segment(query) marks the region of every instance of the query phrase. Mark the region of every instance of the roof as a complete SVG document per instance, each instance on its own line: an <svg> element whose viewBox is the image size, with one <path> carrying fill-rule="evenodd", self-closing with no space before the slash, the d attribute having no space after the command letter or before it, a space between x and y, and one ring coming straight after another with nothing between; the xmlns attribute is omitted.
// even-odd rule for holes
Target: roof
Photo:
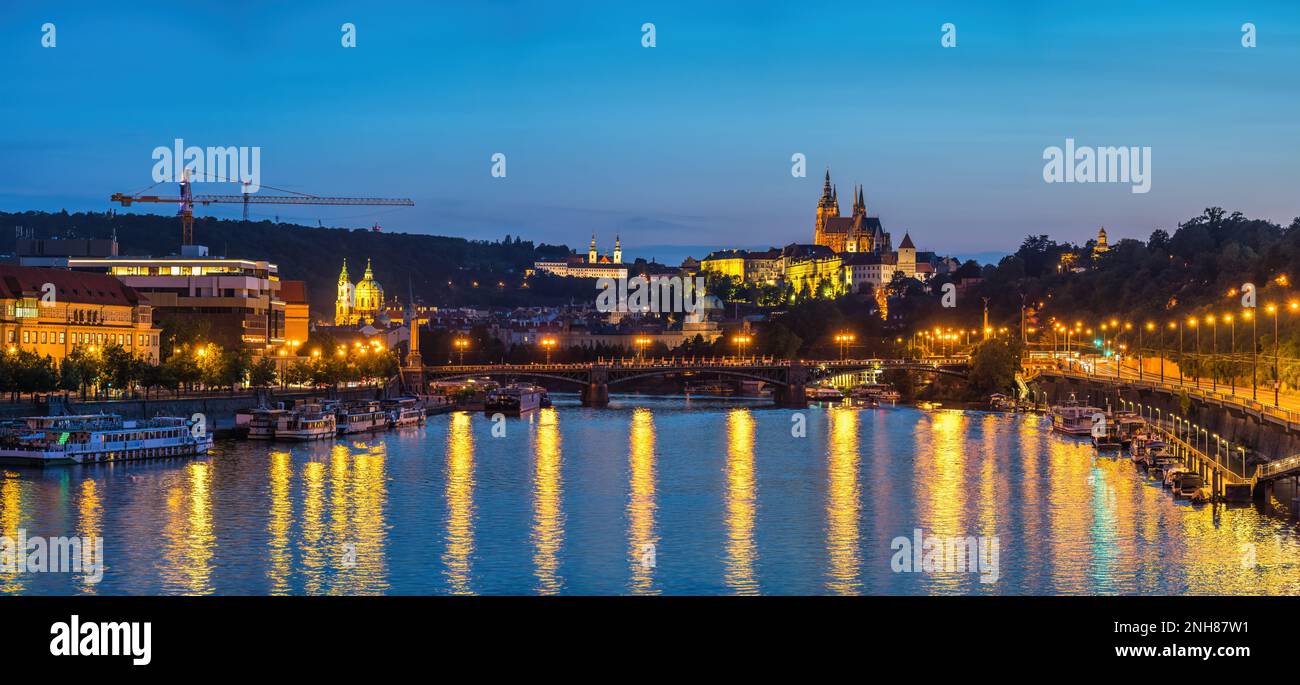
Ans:
<svg viewBox="0 0 1300 685"><path fill-rule="evenodd" d="M853 229L856 221L856 217L850 216L845 217L831 217L826 220L824 230L831 232L847 232ZM878 217L866 216L862 218L861 229L873 233L878 230L883 230L882 225Z"/></svg>
<svg viewBox="0 0 1300 685"><path fill-rule="evenodd" d="M0 264L0 298L17 299L25 296L39 296L45 283L54 283L56 301L83 304L133 306L139 304L141 299L137 291L110 275L59 269L37 268Z"/></svg>
<svg viewBox="0 0 1300 685"><path fill-rule="evenodd" d="M308 302L307 297L305 281L297 280L283 280L281 283L280 296L283 301L287 303L302 304Z"/></svg>
<svg viewBox="0 0 1300 685"><path fill-rule="evenodd" d="M910 234L906 233L902 241L899 246L899 249L915 249L914 243L911 241Z"/></svg>
<svg viewBox="0 0 1300 685"><path fill-rule="evenodd" d="M788 258L811 257L833 257L836 253L830 247L816 244L801 244L793 243L784 247L782 251L782 256Z"/></svg>

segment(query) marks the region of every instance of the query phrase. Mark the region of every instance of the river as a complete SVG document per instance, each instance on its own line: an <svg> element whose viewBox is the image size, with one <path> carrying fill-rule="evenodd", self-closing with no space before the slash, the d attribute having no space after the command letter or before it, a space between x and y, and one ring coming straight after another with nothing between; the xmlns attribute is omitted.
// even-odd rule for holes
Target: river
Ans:
<svg viewBox="0 0 1300 685"><path fill-rule="evenodd" d="M953 410L810 408L801 412L769 408L757 400L616 396L608 408L582 409L573 398L556 397L556 408L496 423L479 413L432 416L425 427L327 443L288 445L223 440L207 459L39 469L0 466L0 537L102 536L105 562L102 580L86 573L0 572L0 594L1300 594L1300 541L1294 524L1247 507L1186 504L1143 476L1127 459L1097 456L1086 442L1055 435L1042 417ZM966 569L909 552L917 540L969 544Z"/></svg>

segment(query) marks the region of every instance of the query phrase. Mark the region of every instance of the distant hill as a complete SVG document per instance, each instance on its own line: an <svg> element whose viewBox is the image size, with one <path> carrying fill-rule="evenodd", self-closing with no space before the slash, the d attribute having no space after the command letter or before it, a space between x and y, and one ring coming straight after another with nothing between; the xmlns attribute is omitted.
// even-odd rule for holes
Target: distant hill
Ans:
<svg viewBox="0 0 1300 685"><path fill-rule="evenodd" d="M568 301L578 290L553 278L521 290L524 270L539 258L552 258L570 253L566 245L540 245L510 235L496 242L417 234L377 232L361 229L322 228L266 221L251 222L195 217L195 243L209 246L210 254L269 260L278 265L281 278L306 281L314 316L332 316L339 271L346 257L352 281L359 280L370 258L376 277L389 297L407 298L408 278L415 295L427 303L442 306L553 304ZM41 238L64 236L70 233L83 238L107 238L116 230L120 254L162 256L179 253L180 220L173 216L141 214L42 212L0 213L0 230L6 230L0 249L14 253L14 234L9 227L25 226Z"/></svg>

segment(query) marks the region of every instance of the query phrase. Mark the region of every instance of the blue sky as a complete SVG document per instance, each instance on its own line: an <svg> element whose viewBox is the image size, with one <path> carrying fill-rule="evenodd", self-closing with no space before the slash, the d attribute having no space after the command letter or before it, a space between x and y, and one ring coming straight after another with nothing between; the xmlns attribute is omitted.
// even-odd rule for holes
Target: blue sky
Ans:
<svg viewBox="0 0 1300 685"><path fill-rule="evenodd" d="M260 145L263 184L318 194L413 197L415 209L279 207L256 213L298 221L485 238L513 235L582 247L594 229L606 249L617 231L631 255L648 246L752 246L809 240L823 167L829 166L848 206L851 185L864 183L869 208L898 239L909 230L921 249L963 254L1012 250L1029 232L1082 242L1104 224L1113 237L1143 237L1215 205L1282 222L1300 214L1296 154L1300 142L1300 3L1067 3L451 2L173 3L31 2L0 7L0 209L107 210L109 194L149 187L153 148L181 137L190 145ZM1071 137L1081 145L1152 146L1152 192L1134 195L1125 184L1044 184L1042 151ZM490 177L490 155L507 154L507 178ZM343 22L357 25L357 49L339 46ZM1241 24L1258 27L1258 48L1241 48ZM940 47L941 24L957 25L957 48ZM790 156L807 155L808 177L792 178ZM56 24L58 47L41 48L41 26ZM641 47L641 24L655 23L657 47ZM207 207L199 213L234 217L240 210Z"/></svg>

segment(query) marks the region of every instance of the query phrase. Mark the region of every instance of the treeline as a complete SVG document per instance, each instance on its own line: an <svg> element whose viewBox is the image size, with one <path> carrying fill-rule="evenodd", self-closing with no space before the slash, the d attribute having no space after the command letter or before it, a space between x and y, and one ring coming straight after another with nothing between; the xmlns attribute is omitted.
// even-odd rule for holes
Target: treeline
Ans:
<svg viewBox="0 0 1300 685"><path fill-rule="evenodd" d="M387 295L407 299L408 289L428 304L440 306L526 306L536 304L557 304L568 300L569 292L552 288L523 288L524 272L540 259L558 258L570 253L566 246L534 243L509 234L499 241L469 240L462 238L356 229L322 228L268 221L245 221L195 217L195 242L209 247L211 254L271 261L277 265L282 279L307 281L311 309L318 315L333 313L338 275L345 257L352 281L359 281L370 258L376 278L384 287ZM32 228L40 239L73 233L80 238L107 238L116 231L121 254L163 256L179 252L180 224L176 216L108 212L81 213L47 212L0 213L0 226Z"/></svg>
<svg viewBox="0 0 1300 685"><path fill-rule="evenodd" d="M367 350L364 354L350 352L304 358L294 357L266 357L256 360L245 350L227 350L211 344L176 352L157 365L114 344L101 349L77 348L58 363L51 357L20 349L0 353L0 394L9 394L13 400L20 394L64 392L79 394L82 399L143 396L147 398L159 391L232 390L239 386L307 385L329 387L348 382L381 382L398 374L398 360L391 352Z"/></svg>

